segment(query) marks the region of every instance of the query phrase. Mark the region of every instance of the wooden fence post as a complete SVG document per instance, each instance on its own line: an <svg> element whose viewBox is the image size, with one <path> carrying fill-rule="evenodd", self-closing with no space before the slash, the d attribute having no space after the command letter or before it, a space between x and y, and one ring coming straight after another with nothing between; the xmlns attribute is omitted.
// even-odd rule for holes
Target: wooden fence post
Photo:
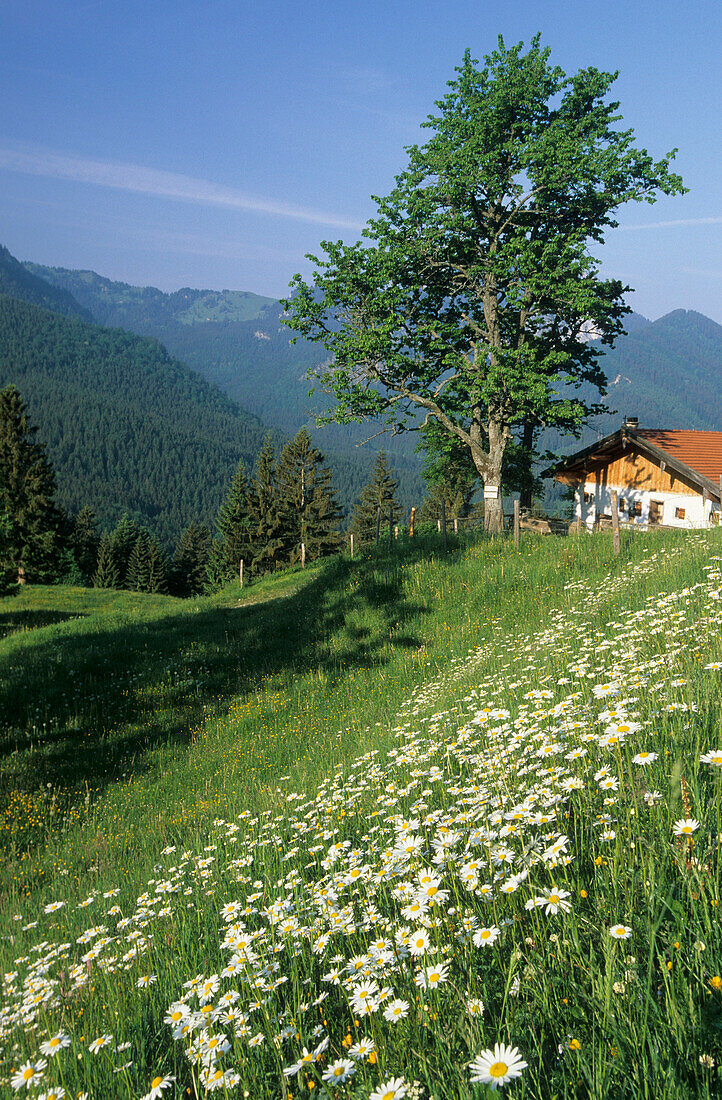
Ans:
<svg viewBox="0 0 722 1100"><path fill-rule="evenodd" d="M454 517L453 523L455 536L457 533L458 535L458 517Z"/></svg>
<svg viewBox="0 0 722 1100"><path fill-rule="evenodd" d="M514 538L514 546L517 551L519 549L520 541L520 502L518 498L514 500L513 534Z"/></svg>
<svg viewBox="0 0 722 1100"><path fill-rule="evenodd" d="M240 580L240 585L242 589L244 582L244 559L241 559L240 562L239 572Z"/></svg>
<svg viewBox="0 0 722 1100"><path fill-rule="evenodd" d="M444 549L447 549L447 537L446 514L445 498L442 497L441 506L441 514L442 532Z"/></svg>
<svg viewBox="0 0 722 1100"><path fill-rule="evenodd" d="M617 490L612 490L611 495L613 542L614 553L618 556L620 552L619 512L618 507L618 494Z"/></svg>
<svg viewBox="0 0 722 1100"><path fill-rule="evenodd" d="M305 570L306 556L306 548L305 543L301 543L301 565Z"/></svg>
<svg viewBox="0 0 722 1100"><path fill-rule="evenodd" d="M414 532L415 520L416 508L412 506L410 514L410 521L409 534L410 538L414 538ZM722 485L722 476L720 479Z"/></svg>
<svg viewBox="0 0 722 1100"><path fill-rule="evenodd" d="M352 532L350 535L350 553L352 560L354 556L354 535Z"/></svg>

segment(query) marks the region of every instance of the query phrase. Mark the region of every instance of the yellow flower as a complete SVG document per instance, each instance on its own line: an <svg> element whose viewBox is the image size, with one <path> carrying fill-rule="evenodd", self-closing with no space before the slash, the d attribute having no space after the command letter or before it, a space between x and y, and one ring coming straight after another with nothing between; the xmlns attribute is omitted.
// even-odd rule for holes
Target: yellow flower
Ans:
<svg viewBox="0 0 722 1100"><path fill-rule="evenodd" d="M579 1040L574 1038L569 1041L569 1048L573 1050L581 1050L581 1044Z"/></svg>
<svg viewBox="0 0 722 1100"><path fill-rule="evenodd" d="M710 979L709 984L713 989L718 990L722 989L722 979L719 975L715 975Z"/></svg>

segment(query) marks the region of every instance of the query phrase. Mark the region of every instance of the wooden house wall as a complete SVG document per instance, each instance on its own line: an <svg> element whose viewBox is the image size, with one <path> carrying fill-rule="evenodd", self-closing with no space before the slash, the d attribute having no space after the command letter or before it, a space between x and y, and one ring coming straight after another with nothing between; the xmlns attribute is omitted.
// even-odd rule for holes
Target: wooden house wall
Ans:
<svg viewBox="0 0 722 1100"><path fill-rule="evenodd" d="M698 496L701 492L686 481L675 475L666 468L662 471L660 466L641 453L629 451L604 465L596 467L591 462L585 478L585 488L588 493L594 485L599 489L607 485L621 490L626 489L683 495ZM557 479L568 484L578 485L582 476L582 470L566 473Z"/></svg>

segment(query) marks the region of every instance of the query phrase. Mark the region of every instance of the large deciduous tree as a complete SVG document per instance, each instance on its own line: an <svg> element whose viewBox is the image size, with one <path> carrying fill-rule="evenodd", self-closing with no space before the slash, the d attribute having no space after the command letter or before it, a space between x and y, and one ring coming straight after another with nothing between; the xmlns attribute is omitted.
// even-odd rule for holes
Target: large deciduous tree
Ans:
<svg viewBox="0 0 722 1100"><path fill-rule="evenodd" d="M468 51L437 111L423 125L433 133L428 143L408 148L408 166L387 198L376 198L377 212L355 245L322 241L324 258L309 257L316 266L313 283L296 275L285 321L299 334L325 345L332 362L315 373L336 402L327 418L345 423L384 416L391 431L418 426L420 412L466 445L484 485L488 528L497 529L502 520L500 494L504 454L511 435L547 426L578 434L585 417L597 408L582 396L592 386L604 393L605 378L599 363L600 352L623 331L626 286L617 279L602 279L591 248L601 243L621 204L684 191L680 177L669 172L674 151L655 162L646 150L635 148L633 130L619 128L619 104L608 99L616 75L588 67L571 76L552 64L537 35L525 53L522 43L508 49L502 39L480 67ZM601 340L592 342L583 338L591 327Z"/></svg>

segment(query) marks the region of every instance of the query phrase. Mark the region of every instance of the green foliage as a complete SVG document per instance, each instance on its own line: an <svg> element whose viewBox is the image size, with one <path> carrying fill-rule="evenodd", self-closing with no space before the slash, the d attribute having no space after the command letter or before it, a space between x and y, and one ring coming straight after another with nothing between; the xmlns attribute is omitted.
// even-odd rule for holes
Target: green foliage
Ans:
<svg viewBox="0 0 722 1100"><path fill-rule="evenodd" d="M251 486L241 460L232 479L227 494L216 519L217 536L212 545L207 568L208 582L213 591L239 575L240 563L243 559L246 568L250 571L254 550L252 523L250 504Z"/></svg>
<svg viewBox="0 0 722 1100"><path fill-rule="evenodd" d="M98 531L96 513L86 505L78 514L71 518L68 538L69 546L78 569L79 577L78 583L82 585L90 583L97 567L100 542Z"/></svg>
<svg viewBox="0 0 722 1100"><path fill-rule="evenodd" d="M468 447L479 475L498 495L488 506L489 524L500 525L500 490L504 452L512 431L525 422L575 432L595 408L572 388L583 383L604 392L599 344L578 339L591 320L604 345L612 343L622 330L625 286L618 280L602 280L588 242L601 242L619 207L629 200L654 202L656 195L682 192L682 180L668 170L673 153L657 162L633 145L633 131L616 129L618 104L607 100L615 75L588 68L570 77L551 63L537 35L525 54L522 44L507 49L502 39L480 68L468 51L435 115L423 125L434 132L426 145L408 148L409 163L389 196L377 200L377 216L366 226L364 243L321 242L326 257L316 259L314 283L295 277L287 324L302 336L321 343L334 359L315 374L337 400L331 417L341 423L380 416L400 427L414 426L412 417L422 410Z"/></svg>
<svg viewBox="0 0 722 1100"><path fill-rule="evenodd" d="M270 434L266 439L258 457L256 472L249 495L249 528L251 537L252 557L250 568L251 574L262 575L272 571L285 562L284 554L286 535L284 517L277 481L275 448Z"/></svg>
<svg viewBox="0 0 722 1100"><path fill-rule="evenodd" d="M165 593L167 589L169 563L157 540L145 530L140 530L130 553L125 579L124 587L132 591L151 593Z"/></svg>
<svg viewBox="0 0 722 1100"><path fill-rule="evenodd" d="M208 571L212 542L210 533L206 527L192 522L181 535L174 555L170 574L169 587L172 594L180 596L194 596L203 592L208 582Z"/></svg>
<svg viewBox="0 0 722 1100"><path fill-rule="evenodd" d="M385 453L379 452L374 463L371 479L362 491L361 496L352 516L349 530L361 544L370 542L376 539L380 513L380 526L388 528L390 514L392 526L398 523L401 518L403 511L396 498L398 483L389 468Z"/></svg>
<svg viewBox="0 0 722 1100"><path fill-rule="evenodd" d="M106 535L101 538L98 554L97 567L92 579L93 587L101 589L114 589L121 588L123 579L115 555L111 536Z"/></svg>
<svg viewBox="0 0 722 1100"><path fill-rule="evenodd" d="M0 393L0 511L5 517L2 569L14 571L19 576L21 569L27 581L49 580L56 574L62 516L55 504L55 473L46 455L45 448L34 439L38 429L31 424L24 401L16 387L8 384Z"/></svg>
<svg viewBox="0 0 722 1100"><path fill-rule="evenodd" d="M276 480L282 515L285 560L292 565L301 560L300 544L305 544L306 560L312 561L338 551L341 545L340 528L341 513L335 499L331 471L325 465L325 456L313 446L308 432L303 428L282 450L276 470Z"/></svg>

